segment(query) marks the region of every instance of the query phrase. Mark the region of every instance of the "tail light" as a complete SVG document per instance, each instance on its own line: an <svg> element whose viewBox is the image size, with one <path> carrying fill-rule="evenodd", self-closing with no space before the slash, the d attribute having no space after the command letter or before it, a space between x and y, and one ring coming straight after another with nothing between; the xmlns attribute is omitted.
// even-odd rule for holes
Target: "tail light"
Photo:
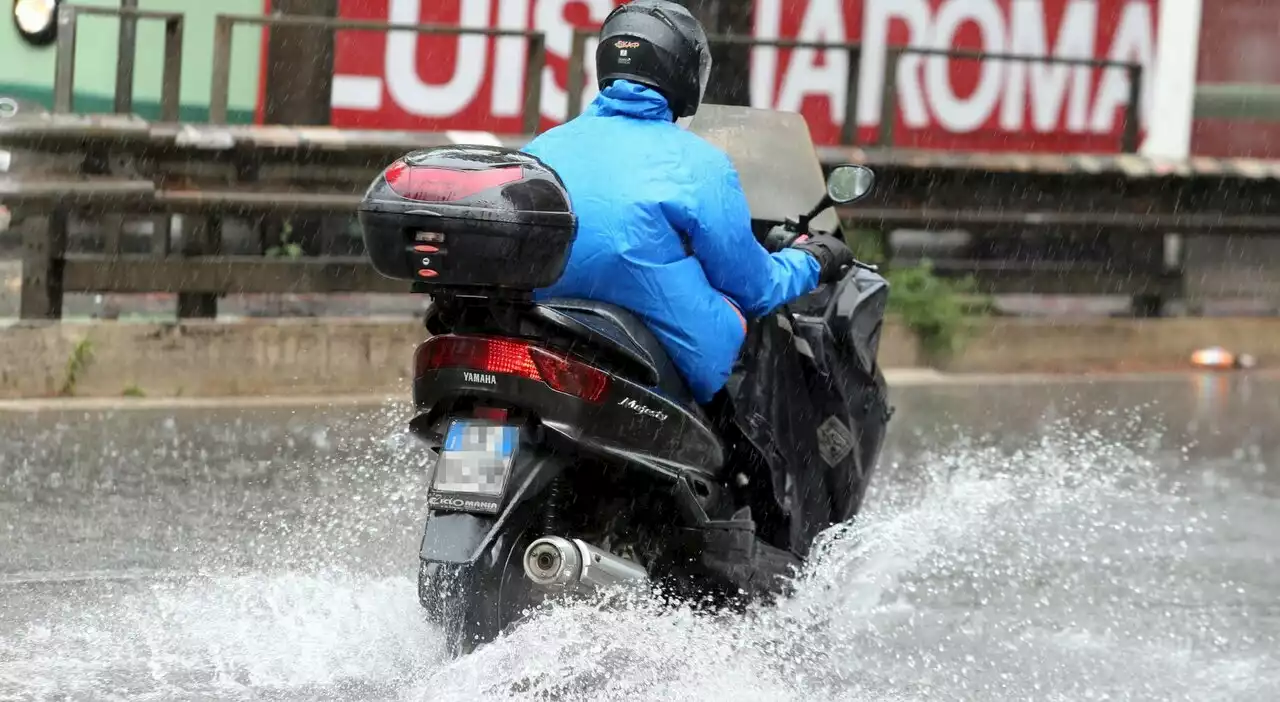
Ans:
<svg viewBox="0 0 1280 702"><path fill-rule="evenodd" d="M516 375L533 380L543 380L532 360L528 344L509 340L443 335L428 340L419 348L416 365L416 376L420 376L426 371L444 368L459 368L503 374Z"/></svg>
<svg viewBox="0 0 1280 702"><path fill-rule="evenodd" d="M491 188L518 181L522 176L521 166L502 167L479 170L456 170L433 167L415 167L401 160L388 167L384 175L389 187L399 195L407 199L426 202L448 202L464 198Z"/></svg>
<svg viewBox="0 0 1280 702"><path fill-rule="evenodd" d="M431 338L418 348L415 359L415 377L420 377L427 371L445 368L460 368L499 374L512 375L543 382L555 390L592 402L600 402L609 384L609 378L603 371L544 349L514 340L443 335Z"/></svg>
<svg viewBox="0 0 1280 702"><path fill-rule="evenodd" d="M481 406L472 408L471 415L476 418L500 422L506 421L509 414L508 410L502 408L486 407Z"/></svg>

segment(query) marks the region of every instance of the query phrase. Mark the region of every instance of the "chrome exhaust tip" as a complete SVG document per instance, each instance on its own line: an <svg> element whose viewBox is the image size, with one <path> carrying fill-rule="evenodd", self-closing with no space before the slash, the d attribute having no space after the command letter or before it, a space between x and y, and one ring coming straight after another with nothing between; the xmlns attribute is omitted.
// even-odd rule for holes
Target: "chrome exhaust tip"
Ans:
<svg viewBox="0 0 1280 702"><path fill-rule="evenodd" d="M561 589L570 587L580 580L582 568L581 557L575 544L565 538L552 536L536 539L526 550L523 563L526 576L537 586L549 589Z"/></svg>
<svg viewBox="0 0 1280 702"><path fill-rule="evenodd" d="M535 586L548 591L589 591L625 582L646 581L649 575L644 568L634 562L593 546L579 539L570 539L554 536L545 536L531 543L524 554L523 565L526 575Z"/></svg>

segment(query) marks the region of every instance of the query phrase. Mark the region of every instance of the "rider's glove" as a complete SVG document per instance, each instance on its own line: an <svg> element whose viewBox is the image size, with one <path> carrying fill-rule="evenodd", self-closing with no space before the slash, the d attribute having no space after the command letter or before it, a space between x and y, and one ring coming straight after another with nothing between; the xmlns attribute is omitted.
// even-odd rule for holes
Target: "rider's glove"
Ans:
<svg viewBox="0 0 1280 702"><path fill-rule="evenodd" d="M772 228L767 235L763 246L770 252L780 251L788 247L797 236L795 232L782 225L777 225Z"/></svg>
<svg viewBox="0 0 1280 702"><path fill-rule="evenodd" d="M800 249L813 256L820 264L819 283L830 283L838 281L842 278L845 271L853 264L855 259L853 253L844 242L830 235L819 234L802 237L798 239L792 244L792 248Z"/></svg>

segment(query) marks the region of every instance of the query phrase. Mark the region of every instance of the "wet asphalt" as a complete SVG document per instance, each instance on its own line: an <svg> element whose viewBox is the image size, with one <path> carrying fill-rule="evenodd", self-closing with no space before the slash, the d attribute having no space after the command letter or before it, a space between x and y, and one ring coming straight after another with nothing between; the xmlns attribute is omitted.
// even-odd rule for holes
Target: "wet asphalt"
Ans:
<svg viewBox="0 0 1280 702"><path fill-rule="evenodd" d="M934 648L910 682L899 674L878 687L862 681L838 694L805 678L793 683L798 699L1280 699L1280 381L1255 376L1203 374L1170 379L928 385L896 389L891 433L869 499L871 522L887 532L933 511L911 534L931 533L928 557L893 577L886 591L947 623L901 627L860 644L883 671ZM425 497L424 456L403 433L404 407L366 407L0 412L0 699L451 699L447 681L464 679L466 670L443 673L434 636L420 621L412 584ZM1092 645L1105 648L1079 666L1097 679L1084 688L1032 643L1006 650L1031 623L1072 639L1068 662ZM1162 650L1150 664L1124 657L1139 642ZM884 623L885 611L872 608L858 620ZM969 631L979 613L995 628ZM1021 602L1034 591L1045 603L1030 609Z"/></svg>

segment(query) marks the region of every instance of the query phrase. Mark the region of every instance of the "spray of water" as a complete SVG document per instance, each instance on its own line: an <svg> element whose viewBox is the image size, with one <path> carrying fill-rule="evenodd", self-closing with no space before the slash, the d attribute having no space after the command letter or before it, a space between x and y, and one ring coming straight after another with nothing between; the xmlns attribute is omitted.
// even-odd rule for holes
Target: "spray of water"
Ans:
<svg viewBox="0 0 1280 702"><path fill-rule="evenodd" d="M1280 683L1277 613L1241 570L1241 555L1230 551L1228 518L1202 508L1186 486L1165 480L1166 467L1125 446L1141 445L1057 423L1023 446L994 446L971 440L886 466L861 518L825 532L792 598L739 615L697 613L653 598L635 598L614 609L589 600L544 608L506 636L457 661L442 658L438 633L421 618L411 578L414 551L378 558L376 544L394 529L416 530L416 497L405 472L379 473L377 456L402 456L394 441L363 464L358 508L329 497L285 528L271 525L282 514L263 511L262 529L245 548L306 552L275 567L238 565L235 558L213 559L202 573L156 581L70 585L60 589L0 640L0 697L68 696L79 699L225 699L900 700L1269 699ZM361 558L341 557L343 548L365 552Z"/></svg>
<svg viewBox="0 0 1280 702"><path fill-rule="evenodd" d="M555 692L558 699L768 700L1117 699L1261 699L1279 679L1273 634L1261 638L1244 633L1229 602L1237 602L1239 585L1183 565L1214 537L1211 520L1188 500L1155 490L1157 466L1098 436L1076 434L1059 427L1033 446L1011 452L969 447L927 456L917 485L898 485L859 520L824 533L794 598L742 617L702 617L652 604L604 614L587 604L550 610L504 641L436 671L418 690L421 699L469 699L479 689L487 699L522 699L536 691Z"/></svg>

